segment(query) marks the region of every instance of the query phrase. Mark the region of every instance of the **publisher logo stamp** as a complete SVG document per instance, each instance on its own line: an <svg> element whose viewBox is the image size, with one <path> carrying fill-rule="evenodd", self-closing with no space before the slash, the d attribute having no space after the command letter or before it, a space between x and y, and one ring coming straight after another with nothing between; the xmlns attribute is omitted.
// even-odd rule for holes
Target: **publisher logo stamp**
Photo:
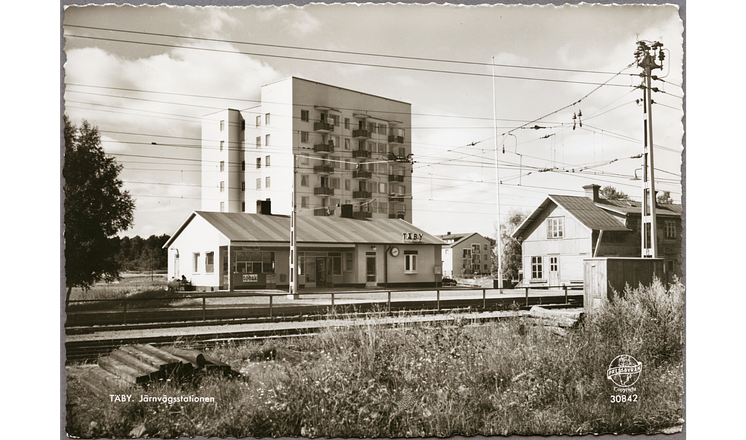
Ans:
<svg viewBox="0 0 746 440"><path fill-rule="evenodd" d="M617 387L626 388L632 387L639 379L642 371L642 362L637 361L635 358L629 355L620 355L612 360L607 370L607 379L611 380Z"/></svg>

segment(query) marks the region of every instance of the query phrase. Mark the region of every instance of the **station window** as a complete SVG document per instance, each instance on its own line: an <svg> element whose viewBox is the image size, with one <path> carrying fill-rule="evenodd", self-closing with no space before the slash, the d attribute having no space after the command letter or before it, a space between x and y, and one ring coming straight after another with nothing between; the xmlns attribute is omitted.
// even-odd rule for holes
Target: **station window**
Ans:
<svg viewBox="0 0 746 440"><path fill-rule="evenodd" d="M417 273L417 259L418 251L404 251L405 261L405 274L413 274Z"/></svg>
<svg viewBox="0 0 746 440"><path fill-rule="evenodd" d="M199 273L199 260L200 254L198 253L193 253L193 273Z"/></svg>
<svg viewBox="0 0 746 440"><path fill-rule="evenodd" d="M264 273L275 273L275 252L259 251L236 251L236 260L235 273L242 273L257 274Z"/></svg>
<svg viewBox="0 0 746 440"><path fill-rule="evenodd" d="M214 252L207 252L205 256L205 272L208 273L213 273L214 271Z"/></svg>

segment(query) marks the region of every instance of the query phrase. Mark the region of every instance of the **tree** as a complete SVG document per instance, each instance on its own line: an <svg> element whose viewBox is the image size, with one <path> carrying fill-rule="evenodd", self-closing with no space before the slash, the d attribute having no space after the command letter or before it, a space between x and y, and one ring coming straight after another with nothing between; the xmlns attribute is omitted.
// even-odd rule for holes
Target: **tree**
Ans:
<svg viewBox="0 0 746 440"><path fill-rule="evenodd" d="M99 130L84 120L79 128L64 115L65 158L63 167L64 187L65 256L66 300L67 305L73 287L81 287L87 290L96 282L101 280L112 281L118 278L120 267L117 257L117 244L109 239L120 231L128 229L133 222L134 202L128 191L122 191L122 182L118 177L123 166L117 164L114 158L106 155L101 145Z"/></svg>
<svg viewBox="0 0 746 440"><path fill-rule="evenodd" d="M503 278L509 280L518 279L520 271L522 267L522 246L519 241L510 236L524 220L528 216L524 212L516 210L510 210L507 224L501 226L500 236L502 247L502 266ZM493 272L497 271L496 262L493 258Z"/></svg>
<svg viewBox="0 0 746 440"><path fill-rule="evenodd" d="M607 200L630 200L629 196L623 192L618 190L611 186L605 186L599 191L599 195L603 198Z"/></svg>
<svg viewBox="0 0 746 440"><path fill-rule="evenodd" d="M670 195L670 191L664 191L660 194L658 194L657 198L657 202L660 204L673 204L674 202Z"/></svg>

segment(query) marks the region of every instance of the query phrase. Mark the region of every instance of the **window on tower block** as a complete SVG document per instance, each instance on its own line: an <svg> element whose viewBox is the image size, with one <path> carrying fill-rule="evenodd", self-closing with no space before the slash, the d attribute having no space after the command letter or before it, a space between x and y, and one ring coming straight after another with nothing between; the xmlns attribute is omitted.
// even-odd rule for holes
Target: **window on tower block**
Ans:
<svg viewBox="0 0 746 440"><path fill-rule="evenodd" d="M261 158L259 157L257 158L256 159L256 167L257 169L261 168Z"/></svg>
<svg viewBox="0 0 746 440"><path fill-rule="evenodd" d="M261 124L261 117L262 116L258 115L256 117L256 125L258 128Z"/></svg>
<svg viewBox="0 0 746 440"><path fill-rule="evenodd" d="M225 165L224 161L220 161L220 165L219 166L220 172L223 172L225 167Z"/></svg>
<svg viewBox="0 0 746 440"><path fill-rule="evenodd" d="M270 136L268 133L265 137L265 146L269 146L270 144Z"/></svg>
<svg viewBox="0 0 746 440"><path fill-rule="evenodd" d="M306 208L308 207L308 203L309 199L308 196L302 196L301 199L301 208Z"/></svg>
<svg viewBox="0 0 746 440"><path fill-rule="evenodd" d="M224 147L224 141L221 140L220 143L220 151L223 151Z"/></svg>
<svg viewBox="0 0 746 440"><path fill-rule="evenodd" d="M258 136L256 138L256 148L260 148L261 146L261 138L262 137Z"/></svg>
<svg viewBox="0 0 746 440"><path fill-rule="evenodd" d="M269 125L270 121L270 113L266 113L265 116L265 125Z"/></svg>
<svg viewBox="0 0 746 440"><path fill-rule="evenodd" d="M225 122L224 120L220 120L220 131L223 131L224 130Z"/></svg>
<svg viewBox="0 0 746 440"><path fill-rule="evenodd" d="M257 178L256 181L256 190L261 189L261 178Z"/></svg>
<svg viewBox="0 0 746 440"><path fill-rule="evenodd" d="M301 121L308 122L309 120L309 111L307 110L301 110Z"/></svg>
<svg viewBox="0 0 746 440"><path fill-rule="evenodd" d="M265 157L265 168L270 166L270 157L269 155Z"/></svg>
<svg viewBox="0 0 746 440"><path fill-rule="evenodd" d="M270 176L267 176L265 179L265 188L269 188L270 186Z"/></svg>
<svg viewBox="0 0 746 440"><path fill-rule="evenodd" d="M309 141L309 132L303 131L302 130L300 134L301 136L301 143L308 143Z"/></svg>
<svg viewBox="0 0 746 440"><path fill-rule="evenodd" d="M224 181L220 181L219 188L220 188L220 192L224 192L224 187L225 183Z"/></svg>

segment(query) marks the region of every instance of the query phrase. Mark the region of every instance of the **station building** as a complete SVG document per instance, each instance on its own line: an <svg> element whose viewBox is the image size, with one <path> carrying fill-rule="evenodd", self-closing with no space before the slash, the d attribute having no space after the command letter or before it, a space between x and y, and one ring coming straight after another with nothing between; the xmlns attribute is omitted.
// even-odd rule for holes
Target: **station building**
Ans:
<svg viewBox="0 0 746 440"><path fill-rule="evenodd" d="M351 210L345 208L343 216L296 216L296 243L298 255L299 287L435 287L441 284L441 240L402 219L357 219L351 217ZM168 251L169 278L185 278L200 290L224 290L283 289L289 286L290 216L266 214L266 204L264 214L195 211L191 213L164 246Z"/></svg>

